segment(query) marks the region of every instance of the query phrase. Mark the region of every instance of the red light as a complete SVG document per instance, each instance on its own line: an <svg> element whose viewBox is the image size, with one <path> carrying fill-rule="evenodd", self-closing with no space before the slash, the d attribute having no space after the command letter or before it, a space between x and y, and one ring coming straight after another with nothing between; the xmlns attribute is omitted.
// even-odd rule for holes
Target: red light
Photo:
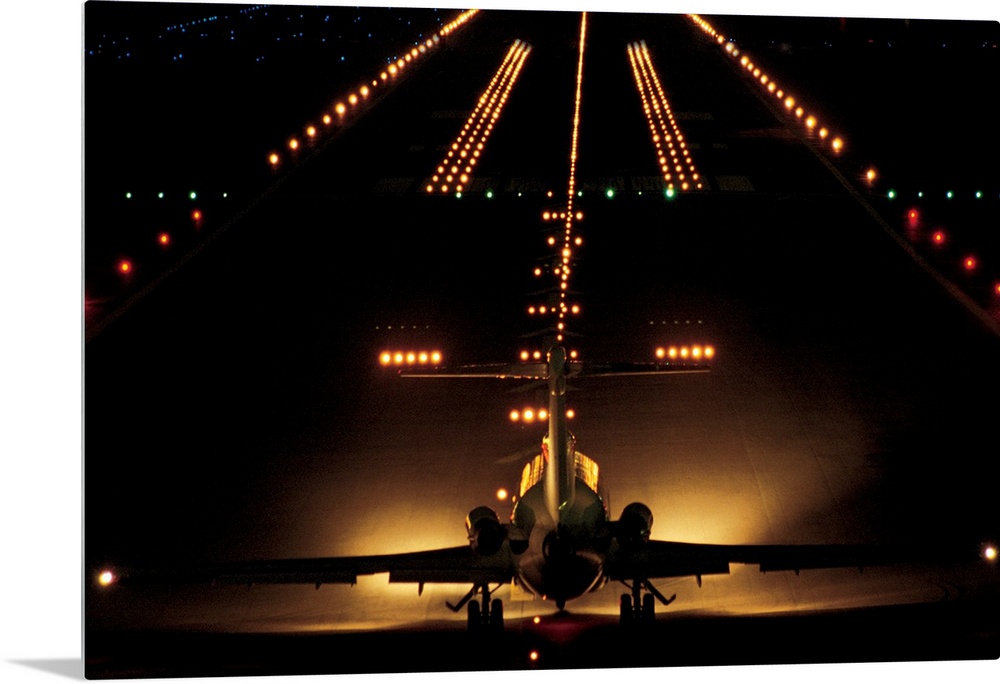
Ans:
<svg viewBox="0 0 1000 684"><path fill-rule="evenodd" d="M938 230L933 234L932 239L935 245L940 245L944 244L946 237L943 231Z"/></svg>
<svg viewBox="0 0 1000 684"><path fill-rule="evenodd" d="M170 240L169 234L165 233L161 233L158 237L158 241L161 245L165 246L169 244Z"/></svg>
<svg viewBox="0 0 1000 684"><path fill-rule="evenodd" d="M201 220L203 216L201 211L197 209L193 210L191 215L193 220L195 221L199 221Z"/></svg>
<svg viewBox="0 0 1000 684"><path fill-rule="evenodd" d="M994 286L994 292L999 298L1000 296L1000 282L996 282Z"/></svg>
<svg viewBox="0 0 1000 684"><path fill-rule="evenodd" d="M126 260L121 260L118 265L118 269L120 273L125 274L129 273L132 269L132 265L130 261Z"/></svg>
<svg viewBox="0 0 1000 684"><path fill-rule="evenodd" d="M964 267L967 271L974 271L977 265L977 261L974 256L969 256L964 259L963 263Z"/></svg>
<svg viewBox="0 0 1000 684"><path fill-rule="evenodd" d="M907 214L908 224L909 222L910 227L916 227L919 222L919 212L915 209L910 209Z"/></svg>

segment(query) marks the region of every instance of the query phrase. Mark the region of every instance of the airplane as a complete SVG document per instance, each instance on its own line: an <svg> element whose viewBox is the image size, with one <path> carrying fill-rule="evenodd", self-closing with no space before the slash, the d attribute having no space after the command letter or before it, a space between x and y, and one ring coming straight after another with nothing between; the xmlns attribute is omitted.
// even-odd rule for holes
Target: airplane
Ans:
<svg viewBox="0 0 1000 684"><path fill-rule="evenodd" d="M706 355L666 358L652 363L586 363L570 358L565 348L556 342L549 347L542 361L449 368L436 362L403 361L398 373L403 377L510 378L546 383L548 394L548 426L539 452L523 469L520 494L506 523L488 506L475 507L466 517L466 544L419 552L348 557L270 559L174 568L122 568L102 570L96 577L101 586L134 583L213 583L246 585L287 583L314 584L356 584L358 576L388 573L389 583L417 583L421 594L426 583L471 584L471 589L456 603L446 603L454 613L465 608L470 633L495 634L504 631L503 601L492 594L511 582L535 596L554 602L559 611L570 601L617 581L629 589L619 597L620 624L635 627L654 623L656 604L671 605L677 594L666 598L651 582L656 579L694 576L701 587L703 575L729 574L731 564L758 565L761 572L842 567L863 567L921 560L972 560L978 556L994 562L998 553L992 544L973 550L964 545L925 545L919 548L872 545L724 545L651 540L653 512L641 501L626 505L617 519L610 517L597 463L576 449L576 439L568 428L566 403L567 381L572 378L650 374L702 373L710 370Z"/></svg>

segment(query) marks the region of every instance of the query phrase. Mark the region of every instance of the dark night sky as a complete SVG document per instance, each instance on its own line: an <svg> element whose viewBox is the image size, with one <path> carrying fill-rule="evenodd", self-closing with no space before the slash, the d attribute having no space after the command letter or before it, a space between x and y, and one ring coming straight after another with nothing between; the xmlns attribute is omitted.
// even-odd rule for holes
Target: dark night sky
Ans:
<svg viewBox="0 0 1000 684"><path fill-rule="evenodd" d="M3 436L2 514L5 543L2 600L4 620L0 666L4 679L14 681L56 681L72 671L80 653L81 487L82 319L80 304L83 280L80 232L82 167L80 156L81 48L85 38L81 29L82 4L64 1L19 4L5 12L4 23L9 32L3 43L6 143L14 148L13 163L7 153L9 176L4 185L5 237L3 275L5 347ZM859 14L902 11L902 3L839 2L809 5L809 12L835 14L848 8ZM949 16L983 18L983 4L969 0L939 8ZM948 676L980 673L984 664L948 665ZM802 9L798 3L766 3L778 13ZM828 675L841 681L855 669L844 665ZM769 681L788 674L788 668L766 668ZM741 668L740 677L763 670ZM738 10L738 5L724 2L722 9ZM795 681L801 678L802 668L794 668ZM684 671L671 674L685 680Z"/></svg>

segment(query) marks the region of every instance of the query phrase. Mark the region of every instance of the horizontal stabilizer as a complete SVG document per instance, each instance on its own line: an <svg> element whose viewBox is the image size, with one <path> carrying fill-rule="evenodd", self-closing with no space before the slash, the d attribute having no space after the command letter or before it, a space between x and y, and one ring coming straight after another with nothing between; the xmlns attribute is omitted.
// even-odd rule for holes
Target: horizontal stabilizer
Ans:
<svg viewBox="0 0 1000 684"><path fill-rule="evenodd" d="M539 362L524 363L492 364L471 365L454 367L416 367L399 369L398 374L403 377L420 378L486 378L509 379L530 379L535 380L547 378L548 372L547 364ZM655 363L621 362L606 363L602 362L570 362L566 364L566 378L610 377L646 375L660 375L709 372L710 367L709 363L690 361L672 361Z"/></svg>

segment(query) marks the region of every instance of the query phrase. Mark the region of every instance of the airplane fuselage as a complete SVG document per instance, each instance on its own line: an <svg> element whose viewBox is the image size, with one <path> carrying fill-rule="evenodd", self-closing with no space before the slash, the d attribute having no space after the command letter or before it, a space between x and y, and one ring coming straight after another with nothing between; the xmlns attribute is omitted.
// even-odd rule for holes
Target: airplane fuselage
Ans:
<svg viewBox="0 0 1000 684"><path fill-rule="evenodd" d="M540 483L525 492L512 511L512 524L516 529L517 534L527 538L527 548L520 554L514 554L517 583L526 590L545 599L552 600L561 607L566 602L602 586L604 564L609 542L609 514L604 500L578 478L572 504L560 510L560 519L555 521L548 512L545 502L544 484Z"/></svg>

